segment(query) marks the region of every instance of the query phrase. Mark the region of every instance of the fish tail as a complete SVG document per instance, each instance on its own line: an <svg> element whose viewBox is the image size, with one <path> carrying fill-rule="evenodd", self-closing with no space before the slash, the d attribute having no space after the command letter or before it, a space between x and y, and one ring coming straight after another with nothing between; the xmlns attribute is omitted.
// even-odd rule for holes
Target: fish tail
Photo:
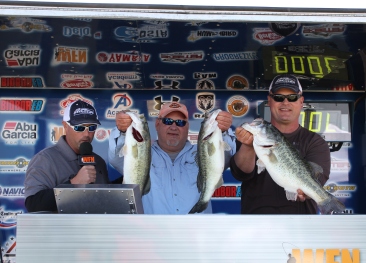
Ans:
<svg viewBox="0 0 366 263"><path fill-rule="evenodd" d="M328 198L324 201L318 204L321 214L327 214L338 213L342 213L345 209L345 208L344 204L337 199L337 198L330 194L329 193L329 198Z"/></svg>
<svg viewBox="0 0 366 263"><path fill-rule="evenodd" d="M208 206L208 202L204 202L200 201L198 202L197 202L189 212L189 214L200 213L205 210Z"/></svg>

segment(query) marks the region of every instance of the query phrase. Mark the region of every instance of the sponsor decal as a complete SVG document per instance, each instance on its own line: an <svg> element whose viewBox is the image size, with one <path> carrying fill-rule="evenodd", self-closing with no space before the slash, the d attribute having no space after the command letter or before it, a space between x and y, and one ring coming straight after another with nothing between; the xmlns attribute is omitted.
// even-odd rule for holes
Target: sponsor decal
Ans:
<svg viewBox="0 0 366 263"><path fill-rule="evenodd" d="M40 31L49 32L53 30L50 26L46 25L46 21L38 19L31 18L25 17L5 17L7 18L2 18L1 21L0 30L10 30L19 29L23 32L26 33L30 33L36 31Z"/></svg>
<svg viewBox="0 0 366 263"><path fill-rule="evenodd" d="M66 99L62 100L61 100L59 104L62 109L60 112L60 114L62 117L64 113L64 109L66 109L68 105L74 102L74 101L81 100L86 102L91 105L93 105L93 102L90 100L83 97L79 94L70 94Z"/></svg>
<svg viewBox="0 0 366 263"><path fill-rule="evenodd" d="M18 157L17 159L12 159L14 160L8 159L0 159L0 172L5 173L3 172L10 173L14 173L25 172L29 163L30 160L28 160L22 157Z"/></svg>
<svg viewBox="0 0 366 263"><path fill-rule="evenodd" d="M253 39L257 41L263 45L271 45L283 39L284 39L284 37L274 32L269 28L253 28Z"/></svg>
<svg viewBox="0 0 366 263"><path fill-rule="evenodd" d="M13 98L0 98L0 112L5 113L33 113L31 114L37 113L41 113L43 110L43 108L45 100L43 99L25 98L21 99Z"/></svg>
<svg viewBox="0 0 366 263"><path fill-rule="evenodd" d="M162 105L165 103L174 102L179 102L180 100L180 98L176 96L171 96L171 99L167 101L164 101L161 95L153 98L153 100L149 100L147 101L148 105L148 114L149 116L158 117L158 115Z"/></svg>
<svg viewBox="0 0 366 263"><path fill-rule="evenodd" d="M16 226L16 221L18 213L19 214L23 214L23 212L21 211L7 211L2 205L0 208L0 228L3 229L7 229L12 228Z"/></svg>
<svg viewBox="0 0 366 263"><path fill-rule="evenodd" d="M111 130L107 129L100 128L96 130L94 137L96 140L101 142L106 140L109 137Z"/></svg>
<svg viewBox="0 0 366 263"><path fill-rule="evenodd" d="M0 185L0 197L24 197L24 187L5 187Z"/></svg>
<svg viewBox="0 0 366 263"><path fill-rule="evenodd" d="M198 140L198 133L189 132L188 136L188 140L189 140L191 144L197 144Z"/></svg>
<svg viewBox="0 0 366 263"><path fill-rule="evenodd" d="M151 55L146 53L141 53L137 51L128 51L124 53L120 53L114 52L113 53L101 52L97 53L96 58L97 62L100 63L130 63L143 62L145 63L150 61Z"/></svg>
<svg viewBox="0 0 366 263"><path fill-rule="evenodd" d="M72 74L63 74L62 73L61 78L65 80L60 84L61 89L62 88L91 88L95 85L94 84L91 80L93 77L93 75Z"/></svg>
<svg viewBox="0 0 366 263"><path fill-rule="evenodd" d="M155 74L151 74L149 77L152 79L156 79L163 80L161 79L176 80L184 80L185 78L185 76L183 75L171 75Z"/></svg>
<svg viewBox="0 0 366 263"><path fill-rule="evenodd" d="M249 84L248 80L244 77L239 75L233 75L228 78L226 82L226 87L227 89L238 90L242 90L249 89Z"/></svg>
<svg viewBox="0 0 366 263"><path fill-rule="evenodd" d="M295 248L297 249L292 249L292 253L288 254L288 262L293 262L316 263L320 263L324 262L335 263L361 263L361 256L360 249L356 248L349 249L341 248L323 249L325 248L307 249L299 249Z"/></svg>
<svg viewBox="0 0 366 263"><path fill-rule="evenodd" d="M203 38L222 38L237 37L238 35L238 31L234 30L217 30L201 29L203 30L191 31L191 32L187 39L188 41L193 42L194 42Z"/></svg>
<svg viewBox="0 0 366 263"><path fill-rule="evenodd" d="M227 108L230 113L235 117L240 117L244 115L248 112L249 108L249 103L247 99L245 97L241 96L232 96L227 102Z"/></svg>
<svg viewBox="0 0 366 263"><path fill-rule="evenodd" d="M63 31L62 31L64 36L66 37L77 36L81 38L85 37L83 36L88 36L89 38L92 34L91 33L91 28L89 27L75 27L63 26Z"/></svg>
<svg viewBox="0 0 366 263"><path fill-rule="evenodd" d="M205 72L207 73L199 72L194 72L193 75L193 79L208 79L217 78L218 76L219 75L215 72Z"/></svg>
<svg viewBox="0 0 366 263"><path fill-rule="evenodd" d="M259 58L258 53L254 51L249 51L245 52L232 52L220 53L216 53L212 54L212 56L214 60L219 62L230 61L249 61L258 60Z"/></svg>
<svg viewBox="0 0 366 263"><path fill-rule="evenodd" d="M30 76L24 77L16 77L4 76L0 78L1 87L8 88L8 87L15 88L35 88L44 87L44 81L42 77L35 77L37 76L31 77Z"/></svg>
<svg viewBox="0 0 366 263"><path fill-rule="evenodd" d="M170 83L168 84L163 84L163 81L162 80L158 80L154 82L155 88L153 89L179 89L179 86L180 82L178 81L170 81Z"/></svg>
<svg viewBox="0 0 366 263"><path fill-rule="evenodd" d="M137 81L141 80L141 77L139 76L140 72L107 72L106 75L107 80L113 84L113 89L132 89L133 87L133 85L129 82L132 81Z"/></svg>
<svg viewBox="0 0 366 263"><path fill-rule="evenodd" d="M15 237L12 236L11 235L5 243L5 246L2 245L1 247L2 249L1 253L3 253L3 259L4 263L15 263L16 261L16 241Z"/></svg>
<svg viewBox="0 0 366 263"><path fill-rule="evenodd" d="M54 58L52 63L53 65L66 64L64 63L87 64L88 62L88 50L87 48L77 47L73 47L59 46L61 47L56 47L54 50Z"/></svg>
<svg viewBox="0 0 366 263"><path fill-rule="evenodd" d="M206 22L197 22L191 21L193 22L186 23L185 26L198 26L198 27L203 25L208 23Z"/></svg>
<svg viewBox="0 0 366 263"><path fill-rule="evenodd" d="M335 158L331 158L331 170L334 171L346 171L350 170L350 164L348 160L340 160Z"/></svg>
<svg viewBox="0 0 366 263"><path fill-rule="evenodd" d="M51 134L50 138L51 142L55 143L59 140L62 135L65 135L65 131L63 127L64 126L51 126Z"/></svg>
<svg viewBox="0 0 366 263"><path fill-rule="evenodd" d="M215 190L215 191L212 196L212 198L218 199L221 198L240 198L241 196L241 186L239 185L224 185Z"/></svg>
<svg viewBox="0 0 366 263"><path fill-rule="evenodd" d="M355 185L345 185L339 184L331 183L324 186L323 187L324 189L336 197L341 198L349 198L352 196L352 192L356 192L357 188L357 186Z"/></svg>
<svg viewBox="0 0 366 263"><path fill-rule="evenodd" d="M199 61L203 60L204 54L204 52L202 51L194 51L190 52L182 52L164 53L160 53L159 55L162 62L181 63L187 63L193 61Z"/></svg>
<svg viewBox="0 0 366 263"><path fill-rule="evenodd" d="M335 24L324 24L307 26L303 26L302 29L302 33L305 37L322 38L330 38L335 35L340 35L344 33L346 29L346 25L333 23Z"/></svg>
<svg viewBox="0 0 366 263"><path fill-rule="evenodd" d="M272 31L278 34L278 35L285 36L285 37L293 34L297 31L300 26L300 24L298 23L269 23L269 25Z"/></svg>
<svg viewBox="0 0 366 263"><path fill-rule="evenodd" d="M199 80L196 84L196 89L205 90L211 90L215 89L215 86L213 81L208 79L201 79L203 80Z"/></svg>
<svg viewBox="0 0 366 263"><path fill-rule="evenodd" d="M155 74L151 74L150 77L152 79L156 79L158 80L154 81L154 89L179 89L180 82L177 80L181 80L185 79L185 76L183 75L171 75ZM169 81L164 81L164 80L168 80Z"/></svg>
<svg viewBox="0 0 366 263"><path fill-rule="evenodd" d="M196 107L201 111L203 112L199 113L194 113L193 116L196 119L202 119L206 116L204 114L205 112L209 112L215 108L215 95L214 93L202 92L196 94Z"/></svg>
<svg viewBox="0 0 366 263"><path fill-rule="evenodd" d="M5 49L3 53L6 63L8 67L24 67L39 66L40 62L40 56L41 50L39 46L37 45L13 45Z"/></svg>
<svg viewBox="0 0 366 263"><path fill-rule="evenodd" d="M1 137L5 142L6 144L13 145L19 145L17 144L26 145L34 145L38 137L38 125L33 123L24 122L18 121L6 121L4 125L3 126L1 133Z"/></svg>
<svg viewBox="0 0 366 263"><path fill-rule="evenodd" d="M63 35L66 37L78 36L79 38L83 38L84 36L89 37L94 37L94 39L101 39L102 37L102 33L101 31L97 31L94 33L93 34L90 27L74 27L64 26L63 29Z"/></svg>
<svg viewBox="0 0 366 263"><path fill-rule="evenodd" d="M167 27L168 23L162 22L158 24L153 23L151 24L142 24L138 27L124 26L117 27L114 31L114 34L117 40L125 42L142 43L156 43L160 39L167 39L169 36L169 32ZM147 22L149 21L144 21Z"/></svg>
<svg viewBox="0 0 366 263"><path fill-rule="evenodd" d="M107 109L105 113L105 117L108 119L115 119L116 114L121 111L128 110L138 113L140 111L129 108L133 105L133 101L131 97L126 93L122 94L123 93L118 93L114 95L112 99L113 104L112 108L107 108Z"/></svg>

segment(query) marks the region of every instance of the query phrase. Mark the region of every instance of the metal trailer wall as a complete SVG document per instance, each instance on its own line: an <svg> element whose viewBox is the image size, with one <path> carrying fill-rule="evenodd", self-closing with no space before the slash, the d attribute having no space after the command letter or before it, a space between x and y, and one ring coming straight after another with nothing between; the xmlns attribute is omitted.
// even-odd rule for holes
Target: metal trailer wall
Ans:
<svg viewBox="0 0 366 263"><path fill-rule="evenodd" d="M152 133L152 138L156 138L153 127L159 105L164 102L177 99L189 105L191 125L189 139L195 143L204 110L220 108L230 111L234 114L233 129L245 121L250 121L260 114L260 105L266 98L268 84L274 73L273 61L274 47L279 47L283 49L312 47L313 53L288 53L286 59L312 55L317 59L331 58L347 61L347 69L339 67L336 75L313 76L308 68L301 78L306 101L310 103L347 103L350 107L349 128L352 128L352 140L345 142L339 151L332 152L332 171L325 188L346 203L347 213L362 214L366 213L365 186L365 99L365 78L366 18L365 9L347 9L284 8L266 7L140 4L116 3L106 1L102 4L87 2L2 1L0 5L0 47L2 55L0 63L0 107L1 146L0 159L0 181L1 241L2 253L8 262L15 262L17 215L26 213L23 196L23 182L27 164L34 154L46 147L54 144L62 133L61 122L62 113L67 104L79 97L94 104L102 121L102 125L98 130L93 144L95 151L107 160L108 134L114 126L114 115L117 110L130 109L146 114ZM224 175L225 185L214 193L213 208L215 213L240 214L240 183L232 178L229 170ZM119 174L109 166L110 178L115 178ZM286 31L280 29L280 24L290 26ZM211 104L202 104L202 97ZM23 106L14 111L15 104ZM320 49L326 52L319 56ZM322 61L320 67L327 68Z"/></svg>

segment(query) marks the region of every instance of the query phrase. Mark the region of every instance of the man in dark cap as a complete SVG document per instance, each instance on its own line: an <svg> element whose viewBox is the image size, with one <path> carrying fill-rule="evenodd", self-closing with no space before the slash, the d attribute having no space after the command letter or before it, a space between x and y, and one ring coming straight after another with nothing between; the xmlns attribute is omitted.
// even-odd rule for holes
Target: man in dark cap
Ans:
<svg viewBox="0 0 366 263"><path fill-rule="evenodd" d="M236 153L231 159L230 168L233 175L237 180L242 181L241 192L241 214L316 214L318 211L315 201L306 196L301 190L298 190L298 197L296 202L287 200L285 190L273 181L266 169L257 175L256 154L253 147L253 135L242 127L237 127L235 132L238 144ZM301 157L310 162L316 163L322 167L323 173L317 178L322 185L329 179L330 169L330 151L328 146L324 139L319 135L306 129L299 125L299 117L303 107L304 98L299 80L295 76L285 74L274 77L269 88L268 103L271 114L271 124L277 128L299 152Z"/></svg>
<svg viewBox="0 0 366 263"><path fill-rule="evenodd" d="M95 108L91 105L81 100L78 100L68 105L64 113L63 119L62 123L65 131L65 135L61 136L56 145L46 148L35 155L30 162L27 169L25 179L25 206L29 212L46 211L57 212L57 208L53 189L61 184L84 184L97 183L99 184L108 183L108 175L106 163L99 155L92 153L95 158L95 165L86 164L81 166L79 162L80 146L83 142L91 143L94 137L95 132L100 123Z"/></svg>

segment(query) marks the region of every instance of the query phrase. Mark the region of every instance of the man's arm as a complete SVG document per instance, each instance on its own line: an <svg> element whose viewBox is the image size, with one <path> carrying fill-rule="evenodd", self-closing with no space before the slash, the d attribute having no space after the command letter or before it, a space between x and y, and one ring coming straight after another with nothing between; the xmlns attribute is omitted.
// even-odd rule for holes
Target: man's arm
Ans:
<svg viewBox="0 0 366 263"><path fill-rule="evenodd" d="M239 170L243 172L244 173L252 173L255 167L256 154L253 147L253 136L252 134L241 127L237 127L235 132L236 138L239 143L241 143L240 147L237 147L237 150L231 161L236 166L234 172ZM232 170L232 172L233 176L237 179L235 175Z"/></svg>
<svg viewBox="0 0 366 263"><path fill-rule="evenodd" d="M27 197L25 201L25 205L28 212L40 212L42 211L53 212L57 211L57 209L54 191L53 189L46 189L40 191L34 195Z"/></svg>

